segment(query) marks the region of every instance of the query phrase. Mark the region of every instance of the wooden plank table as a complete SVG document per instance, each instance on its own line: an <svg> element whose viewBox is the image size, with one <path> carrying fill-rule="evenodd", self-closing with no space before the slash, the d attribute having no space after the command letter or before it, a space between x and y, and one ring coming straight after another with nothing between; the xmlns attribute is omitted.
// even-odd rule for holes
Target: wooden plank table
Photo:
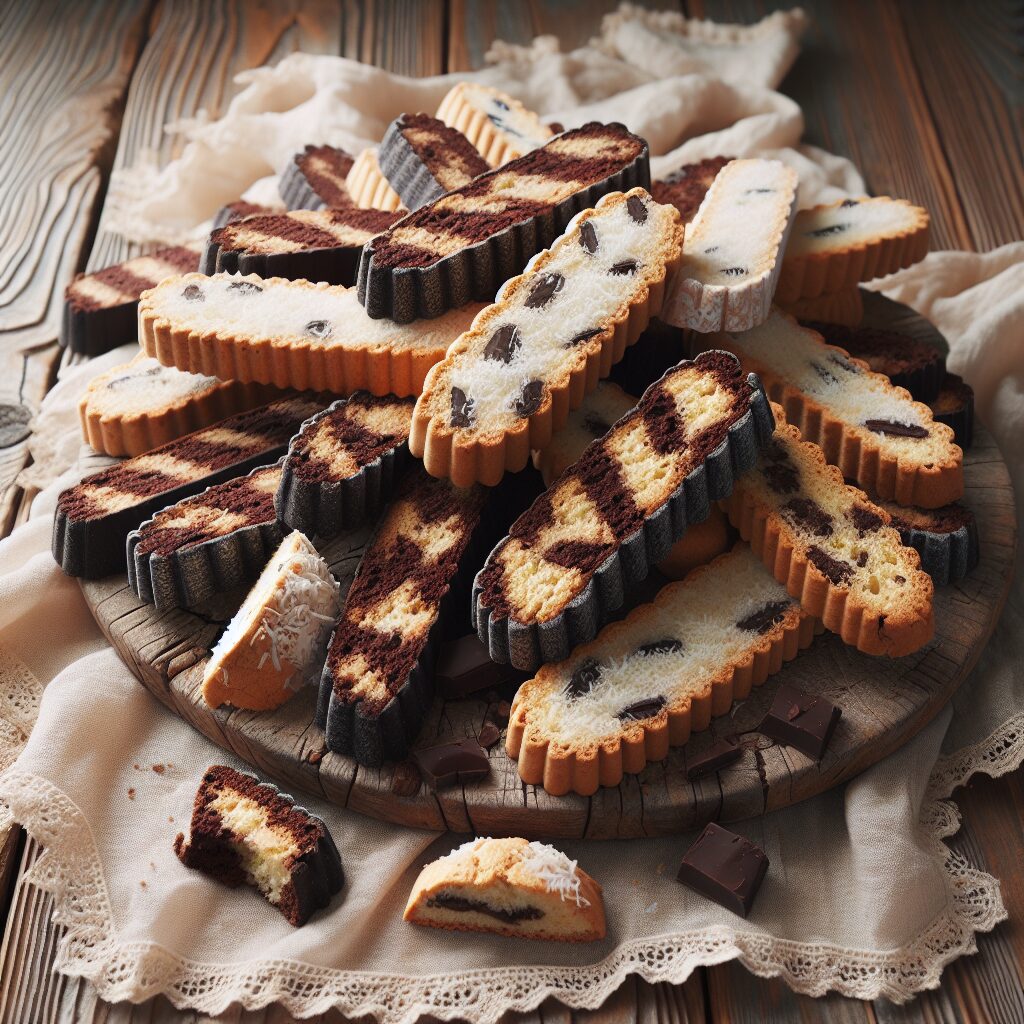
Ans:
<svg viewBox="0 0 1024 1024"><path fill-rule="evenodd" d="M524 43L540 32L558 35L564 51L589 39L618 0L399 0L374 5L345 0L131 0L106 4L84 0L0 0L0 344L0 404L34 410L52 383L61 357L54 343L63 288L76 269L97 268L133 253L133 247L98 230L110 169L129 165L147 148L167 160L182 142L163 133L164 123L205 109L216 117L237 89L233 75L296 50L343 54L413 76L477 67L493 38ZM804 0L814 21L802 54L782 86L806 111L807 140L855 160L873 192L897 194L930 207L934 248L986 249L1024 237L1024 126L1014 5L868 1L856 5ZM1010 920L978 938L979 953L947 967L942 986L903 1007L831 997L816 1001L793 994L782 982L759 980L734 963L698 971L681 987L630 980L598 1011L571 1012L550 1001L533 1013L510 1015L509 1024L571 1021L659 1024L696 1021L917 1021L1022 1022L1024 1014L1024 771L996 780L981 777L958 794L964 824L951 846L1000 879ZM6 925L0 955L0 1024L31 1022L197 1022L199 1015L176 1011L161 997L138 1006L106 1004L84 983L52 971L60 929L51 922L52 901L23 880L41 851L16 831L0 851L0 884ZM0 536L24 519L32 496L12 484L27 457L23 439L0 450ZM771 0L681 0L685 14L748 23L781 4ZM273 1009L255 1013L229 1012L217 1019L247 1024L288 1022L288 1015ZM680 10L672 0L647 5Z"/></svg>

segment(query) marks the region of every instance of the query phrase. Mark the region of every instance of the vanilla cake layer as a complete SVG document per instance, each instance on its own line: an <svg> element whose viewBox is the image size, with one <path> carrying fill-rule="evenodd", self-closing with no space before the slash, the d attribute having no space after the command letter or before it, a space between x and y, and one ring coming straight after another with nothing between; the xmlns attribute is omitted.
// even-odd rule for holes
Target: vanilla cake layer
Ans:
<svg viewBox="0 0 1024 1024"><path fill-rule="evenodd" d="M346 177L346 187L356 206L362 209L373 209L393 212L403 209L401 199L391 186L380 167L377 150L371 148L360 152L353 163Z"/></svg>

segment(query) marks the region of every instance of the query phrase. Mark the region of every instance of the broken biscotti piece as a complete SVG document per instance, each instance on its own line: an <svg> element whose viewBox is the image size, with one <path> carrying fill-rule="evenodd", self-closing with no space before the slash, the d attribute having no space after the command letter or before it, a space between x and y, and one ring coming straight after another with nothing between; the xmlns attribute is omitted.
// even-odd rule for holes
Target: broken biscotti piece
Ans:
<svg viewBox="0 0 1024 1024"><path fill-rule="evenodd" d="M325 823L268 783L262 783L254 776L220 764L207 768L197 793L188 836L179 833L173 844L175 853L185 866L199 870L231 888L246 884L254 888L294 926L302 926L316 910L326 907L345 882L340 856Z"/></svg>
<svg viewBox="0 0 1024 1024"><path fill-rule="evenodd" d="M719 172L693 220L687 227L683 259L672 288L668 291L661 319L669 323L703 333L725 330L746 330L763 321L768 316L795 207L798 173L775 160L733 160Z"/></svg>
<svg viewBox="0 0 1024 1024"><path fill-rule="evenodd" d="M674 208L654 203L642 188L604 196L594 209L579 214L552 247L533 258L523 274L505 283L495 301L451 347L444 360L429 372L413 418L410 448L432 475L451 478L460 487L478 481L493 486L508 471L518 471L528 463L530 450L548 445L571 411L624 354L660 307L666 282L679 259L683 231Z"/></svg>
<svg viewBox="0 0 1024 1024"><path fill-rule="evenodd" d="M541 122L538 116L512 97L494 88L470 82L456 84L443 99L437 111L437 118L462 133L491 167L497 167L545 144L552 136L552 129Z"/></svg>
<svg viewBox="0 0 1024 1024"><path fill-rule="evenodd" d="M281 520L290 527L323 539L363 524L378 512L407 464L407 443L414 401L390 396L378 397L359 391L348 399L338 401L306 422L290 443L276 500Z"/></svg>
<svg viewBox="0 0 1024 1024"><path fill-rule="evenodd" d="M859 287L854 287L808 299L798 299L792 302L777 302L778 307L784 310L802 322L822 322L854 328L860 325L864 317L863 293Z"/></svg>
<svg viewBox="0 0 1024 1024"><path fill-rule="evenodd" d="M863 492L844 483L840 469L826 464L821 448L801 439L799 429L781 421L773 438L764 449L755 468L740 477L725 506L730 520L772 573L798 601L806 613L822 618L826 627L863 653L901 656L914 652L931 640L934 631L933 582L921 569L918 552L904 546L898 532L890 526L890 514L872 503Z"/></svg>
<svg viewBox="0 0 1024 1024"><path fill-rule="evenodd" d="M327 145L307 145L304 151L295 155L280 177L279 186L280 195L289 209L319 209L324 207L341 208L353 205L354 201L346 186L346 178L353 165L353 158L342 149Z"/></svg>
<svg viewBox="0 0 1024 1024"><path fill-rule="evenodd" d="M161 611L178 607L195 608L215 594L222 593L258 577L285 533L276 516L274 501L281 478L281 466L277 464L254 469L250 474L210 487L201 493L167 506L127 536L128 583L138 596Z"/></svg>
<svg viewBox="0 0 1024 1024"><path fill-rule="evenodd" d="M128 363L117 366L92 379L79 403L79 415L84 439L98 452L114 456L131 456L143 453L225 417L269 401L275 390L263 385L222 380L187 373L165 366L141 353Z"/></svg>
<svg viewBox="0 0 1024 1024"><path fill-rule="evenodd" d="M719 157L709 158L693 164L684 165L663 179L653 181L651 189L652 196L657 202L673 205L679 212L684 224L689 224L696 214L704 198L718 174L734 157Z"/></svg>
<svg viewBox="0 0 1024 1024"><path fill-rule="evenodd" d="M865 363L850 358L843 349L828 345L817 332L803 328L790 316L775 310L767 321L752 330L721 335L712 342L737 354L748 371L760 374L769 398L783 406L787 419L798 427L806 439L821 445L827 459L868 492L900 504L936 508L961 497L963 490L963 453L954 443L952 429L934 420L928 407L913 400L906 390L894 387L884 375L871 372Z"/></svg>
<svg viewBox="0 0 1024 1024"><path fill-rule="evenodd" d="M461 187L491 167L461 132L426 114L403 114L389 126L381 144L378 159L382 172L400 197L406 208L413 211L435 200L445 193Z"/></svg>
<svg viewBox="0 0 1024 1024"><path fill-rule="evenodd" d="M354 202L359 208L382 210L392 212L402 209L401 199L393 189L381 170L376 149L365 149L357 156L346 178L346 186Z"/></svg>
<svg viewBox="0 0 1024 1024"><path fill-rule="evenodd" d="M930 575L937 586L960 580L974 569L978 562L980 554L977 524L973 512L967 507L957 503L933 510L905 507L879 500L877 504L890 514L892 527L898 531L904 544L918 551L924 571Z"/></svg>
<svg viewBox="0 0 1024 1024"><path fill-rule="evenodd" d="M928 251L929 216L927 211L902 200L878 197L845 200L799 211L796 215L783 260L776 291L776 301L787 303L853 288L860 282L883 276L922 260Z"/></svg>
<svg viewBox="0 0 1024 1024"><path fill-rule="evenodd" d="M327 748L354 757L359 764L374 766L405 757L433 698L433 665L445 615L455 598L444 601L452 590L464 558L475 567L484 557L473 545L486 495L484 488L457 489L447 481L432 480L418 466L408 473L365 551L334 632L320 684L317 721L325 731Z"/></svg>
<svg viewBox="0 0 1024 1024"><path fill-rule="evenodd" d="M213 231L206 244L200 267L202 273L210 275L221 272L305 280L347 286L354 285L361 251L366 241L395 223L400 215L376 210L363 210L350 206L342 209L298 210L276 214L252 216Z"/></svg>
<svg viewBox="0 0 1024 1024"><path fill-rule="evenodd" d="M592 795L601 786L617 786L625 773L640 773L648 762L665 759L670 747L685 744L693 731L707 729L713 716L727 714L735 700L741 700L813 641L815 624L744 543L659 592L654 602L634 609L624 620L605 627L595 640L576 649L568 660L543 666L534 678L521 685L513 703L506 744L524 783L540 785L549 793Z"/></svg>
<svg viewBox="0 0 1024 1024"><path fill-rule="evenodd" d="M648 144L618 124L605 125L593 122L552 139L546 145L481 176L412 213L364 247L359 270L358 296L372 318L388 317L401 323L432 317L473 300L490 302L502 283L520 273L533 255L551 243L579 211L588 209L607 193L649 184Z"/></svg>
<svg viewBox="0 0 1024 1024"><path fill-rule="evenodd" d="M220 274L211 277L195 274L166 281L147 292L139 306L140 341L145 351L163 364L227 379L257 381L287 387L345 394L364 389L378 395L394 394L401 397L419 394L428 369L443 358L449 345L468 327L481 307L478 303L454 310L426 324L403 325L368 318L353 289L301 281Z"/></svg>
<svg viewBox="0 0 1024 1024"><path fill-rule="evenodd" d="M590 640L623 602L626 587L647 577L651 565L664 557L690 524L707 519L711 502L730 494L736 477L753 464L775 427L770 408L755 376L745 378L736 359L725 352L710 352L675 367L647 390L637 406L584 452L512 526L473 583L474 628L494 659L529 671L546 662L564 660L576 644Z"/></svg>
<svg viewBox="0 0 1024 1024"><path fill-rule="evenodd" d="M92 475L62 492L57 501L51 547L56 561L67 575L96 579L126 568L126 536L159 510L206 487L244 473L283 454L290 438L303 422L323 406L308 397L294 397L235 415Z"/></svg>
<svg viewBox="0 0 1024 1024"><path fill-rule="evenodd" d="M226 704L250 710L265 710L281 706L304 685L318 681L323 664L328 638L339 611L339 586L321 555L300 531L290 533L271 555L257 581L216 644L205 667L202 691L205 702L214 708Z"/></svg>
<svg viewBox="0 0 1024 1024"><path fill-rule="evenodd" d="M199 250L184 245L157 250L150 254L125 261L92 273L79 275L67 286L59 340L61 345L80 355L96 356L137 339L137 306L141 294L167 277L198 270L200 256Z"/></svg>
<svg viewBox="0 0 1024 1024"><path fill-rule="evenodd" d="M576 942L594 941L605 938L606 928L601 886L564 854L548 845L519 838L493 839L479 837L426 866L415 881L403 918L415 924L450 930L486 932L513 937Z"/></svg>

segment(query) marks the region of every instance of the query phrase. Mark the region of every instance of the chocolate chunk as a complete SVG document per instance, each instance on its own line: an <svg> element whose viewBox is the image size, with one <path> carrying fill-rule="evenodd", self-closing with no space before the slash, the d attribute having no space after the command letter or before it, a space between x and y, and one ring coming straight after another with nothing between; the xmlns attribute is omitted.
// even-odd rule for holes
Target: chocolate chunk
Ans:
<svg viewBox="0 0 1024 1024"><path fill-rule="evenodd" d="M510 363L512 359L521 346L521 338L518 325L506 324L495 330L488 341L484 351L484 359L500 361L506 364Z"/></svg>
<svg viewBox="0 0 1024 1024"><path fill-rule="evenodd" d="M499 729L493 723L485 723L477 737L478 741L482 747L488 750L496 744L500 738L501 734Z"/></svg>
<svg viewBox="0 0 1024 1024"><path fill-rule="evenodd" d="M769 487L777 493L784 494L797 490L799 486L799 477L797 469L793 466L785 463L772 463L764 467L762 472Z"/></svg>
<svg viewBox="0 0 1024 1024"><path fill-rule="evenodd" d="M847 208L855 206L859 204L859 201L855 199L846 199L840 204L842 208Z"/></svg>
<svg viewBox="0 0 1024 1024"><path fill-rule="evenodd" d="M906 584L906 578L898 574L894 576L894 581L899 585Z"/></svg>
<svg viewBox="0 0 1024 1024"><path fill-rule="evenodd" d="M762 607L736 623L738 628L764 635L772 626L779 624L790 606L790 602L785 601L769 602Z"/></svg>
<svg viewBox="0 0 1024 1024"><path fill-rule="evenodd" d="M536 920L543 917L544 913L540 908L529 906L506 908L491 905L482 900L477 900L446 892L440 892L428 898L427 905L457 912L473 912L490 916L503 923L512 924L525 920Z"/></svg>
<svg viewBox="0 0 1024 1024"><path fill-rule="evenodd" d="M667 702L664 696L659 695L655 697L635 702L620 710L616 716L620 721L642 720L656 716L665 706Z"/></svg>
<svg viewBox="0 0 1024 1024"><path fill-rule="evenodd" d="M841 709L822 697L813 696L784 683L779 686L769 711L758 728L760 732L786 745L794 747L816 761L821 759L834 732L841 715Z"/></svg>
<svg viewBox="0 0 1024 1024"><path fill-rule="evenodd" d="M917 439L929 437L929 432L926 428L912 424L903 424L888 420L870 419L865 421L864 426L873 432Z"/></svg>
<svg viewBox="0 0 1024 1024"><path fill-rule="evenodd" d="M857 562L858 567L863 567L867 564L869 556L867 551L863 551L858 555Z"/></svg>
<svg viewBox="0 0 1024 1024"><path fill-rule="evenodd" d="M634 195L629 197L626 205L629 216L637 223L646 223L648 216L648 211L646 205L639 196Z"/></svg>
<svg viewBox="0 0 1024 1024"><path fill-rule="evenodd" d="M692 780L720 769L738 760L742 753L742 748L736 740L731 738L718 739L702 753L692 759L687 759L686 779Z"/></svg>
<svg viewBox="0 0 1024 1024"><path fill-rule="evenodd" d="M807 550L806 554L809 561L816 567L835 585L842 585L847 583L853 572L853 568L849 563L835 558L816 545L812 545Z"/></svg>
<svg viewBox="0 0 1024 1024"><path fill-rule="evenodd" d="M459 698L475 692L506 683L523 681L524 674L507 665L497 664L491 660L486 647L474 633L445 643L441 647L435 671L435 685L443 698Z"/></svg>
<svg viewBox="0 0 1024 1024"><path fill-rule="evenodd" d="M720 246L716 245L705 248L703 251L704 253L709 255L719 250Z"/></svg>
<svg viewBox="0 0 1024 1024"><path fill-rule="evenodd" d="M811 360L811 366L821 379L827 383L834 384L840 384L839 378L817 361Z"/></svg>
<svg viewBox="0 0 1024 1024"><path fill-rule="evenodd" d="M524 303L527 308L537 308L542 307L548 303L554 295L561 291L566 280L562 275L555 273L543 273L533 285Z"/></svg>
<svg viewBox="0 0 1024 1024"><path fill-rule="evenodd" d="M721 271L724 275L734 277L744 276L747 272L747 268L740 266L735 266L733 267L725 268Z"/></svg>
<svg viewBox="0 0 1024 1024"><path fill-rule="evenodd" d="M711 822L684 855L677 877L679 881L729 910L743 917L748 915L769 865L765 852L748 840Z"/></svg>
<svg viewBox="0 0 1024 1024"><path fill-rule="evenodd" d="M624 260L615 264L609 268L609 273L615 276L623 276L632 275L636 273L638 265L636 260Z"/></svg>
<svg viewBox="0 0 1024 1024"><path fill-rule="evenodd" d="M395 795L406 797L413 796L419 789L421 782L420 774L415 764L409 761L404 761L396 764L391 785L391 792Z"/></svg>
<svg viewBox="0 0 1024 1024"><path fill-rule="evenodd" d="M202 301L206 298L203 291L197 284L190 284L183 290L182 294L185 299L191 301Z"/></svg>
<svg viewBox="0 0 1024 1024"><path fill-rule="evenodd" d="M603 332L603 328L593 328L581 332L569 340L566 344L567 349L573 347Z"/></svg>
<svg viewBox="0 0 1024 1024"><path fill-rule="evenodd" d="M834 530L832 517L816 502L812 499L803 497L795 497L782 506L782 511L788 513L791 519L804 526L812 533L817 536L831 536Z"/></svg>
<svg viewBox="0 0 1024 1024"><path fill-rule="evenodd" d="M474 403L459 387L451 387L451 409L450 426L458 428L463 428L471 426L473 419Z"/></svg>
<svg viewBox="0 0 1024 1024"><path fill-rule="evenodd" d="M598 239L596 230L590 220L583 222L580 228L580 242L582 246L587 252L592 254L597 252L598 246Z"/></svg>
<svg viewBox="0 0 1024 1024"><path fill-rule="evenodd" d="M855 504L850 511L850 518L861 536L867 533L876 531L883 526L883 520L879 515L867 507Z"/></svg>
<svg viewBox="0 0 1024 1024"><path fill-rule="evenodd" d="M262 293L264 289L253 282L241 280L230 283L227 290L234 290L245 294Z"/></svg>
<svg viewBox="0 0 1024 1024"><path fill-rule="evenodd" d="M318 338L326 338L331 334L332 328L330 322L325 320L315 320L307 323L303 329L305 334Z"/></svg>
<svg viewBox="0 0 1024 1024"><path fill-rule="evenodd" d="M845 224L836 224L820 228L807 233L807 237L826 237L836 235L845 232L849 226Z"/></svg>
<svg viewBox="0 0 1024 1024"><path fill-rule="evenodd" d="M515 413L521 417L526 417L534 413L540 408L544 395L544 386L542 380L532 380L523 385L520 396L515 403Z"/></svg>
<svg viewBox="0 0 1024 1024"><path fill-rule="evenodd" d="M564 692L571 697L580 697L590 692L599 681L601 673L600 664L594 659L587 658L574 671Z"/></svg>
<svg viewBox="0 0 1024 1024"><path fill-rule="evenodd" d="M427 785L435 789L445 785L485 778L490 773L490 764L486 751L474 737L461 740L422 748L412 751L411 758Z"/></svg>
<svg viewBox="0 0 1024 1024"><path fill-rule="evenodd" d="M644 657L653 655L657 655L680 652L684 649L684 644L679 640L675 638L665 638L660 640L649 642L642 645L634 652L634 656L640 656Z"/></svg>

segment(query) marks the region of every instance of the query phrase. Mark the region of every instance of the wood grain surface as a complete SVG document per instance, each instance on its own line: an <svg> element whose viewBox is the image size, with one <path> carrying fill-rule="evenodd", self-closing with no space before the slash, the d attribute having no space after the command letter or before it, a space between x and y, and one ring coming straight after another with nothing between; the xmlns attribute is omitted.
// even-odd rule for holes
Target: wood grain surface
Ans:
<svg viewBox="0 0 1024 1024"><path fill-rule="evenodd" d="M460 0L393 3L203 0L106 4L77 0L46 6L26 0L0 0L0 110L3 156L14 154L14 163L0 164L0 201L16 208L52 197L42 239L48 253L24 258L31 230L12 233L10 216L0 217L0 268L14 255L24 269L19 290L0 272L0 382L10 388L26 374L22 397L33 408L53 380L56 297L75 269L101 265L128 248L111 235L92 246L115 139L155 139L164 155L181 140L163 136L159 94L163 75L175 116L191 116L211 96L230 99L232 74L293 47L358 57L410 75L477 67L494 38L525 44L535 33L553 32L566 50L592 36L615 0ZM980 4L915 0L867 0L859 5L802 0L813 21L804 49L781 89L800 103L806 115L806 140L859 161L872 193L892 192L931 206L934 248L984 249L1024 237L1019 5L1004 1ZM980 778L957 793L965 823L950 845L999 878L1011 920L978 938L979 953L948 966L941 987L902 1007L830 997L819 1000L795 995L780 982L754 978L734 963L699 970L681 987L629 981L599 1011L571 1012L550 1000L530 1014L509 1015L504 1024L675 1024L689 1021L1023 1022L1024 1012L1024 771L996 780ZM0 848L0 869L12 864L13 888L2 888L6 921L0 957L0 1022L200 1023L210 1018L175 1010L161 997L136 1006L105 1004L82 979L64 977L52 969L61 930L51 922L52 901L23 879L39 850L17 834ZM98 118L48 148L39 133L55 121L11 125L26 89L21 76L40 64L48 87L35 93L33 111L88 110L88 68L116 53L100 88L116 84ZM170 54L189 29L213 17L232 27L219 37L227 64L196 78L205 55L182 48L176 61ZM749 23L788 3L781 0L683 0L684 14ZM24 446L13 460L0 448L0 536L24 518L30 497L9 482L24 460ZM249 1014L233 1008L217 1019L235 1024L283 1024L291 1018L275 1008ZM89 160L95 176L70 188L50 159ZM84 143L87 129L101 123L108 134L98 149ZM123 164L145 144L118 142ZM20 165L38 168L30 180L16 174ZM127 95L141 97L121 121ZM26 339L45 355L22 353ZM340 1014L316 1019L340 1023Z"/></svg>

